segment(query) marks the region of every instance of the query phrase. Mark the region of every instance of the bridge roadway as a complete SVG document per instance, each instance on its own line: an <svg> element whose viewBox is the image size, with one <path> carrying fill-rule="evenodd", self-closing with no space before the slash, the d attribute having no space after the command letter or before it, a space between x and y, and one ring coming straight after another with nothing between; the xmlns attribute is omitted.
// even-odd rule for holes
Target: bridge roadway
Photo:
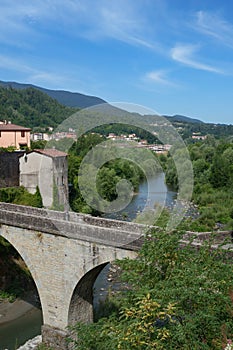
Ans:
<svg viewBox="0 0 233 350"><path fill-rule="evenodd" d="M4 203L0 203L0 235L10 242L23 258L36 284L41 303L43 316L42 337L43 341L55 350L61 350L70 349L65 340L69 332L67 327L72 325L79 321L86 322L93 322L93 285L99 273L109 262L127 257L135 258L142 244L145 233L149 227L133 223L107 219L71 212L60 212ZM187 232L182 241L183 245L195 234L194 245L198 246L209 236L211 232L199 233ZM217 232L214 248L226 237L231 239L230 232ZM230 239L225 248L232 248Z"/></svg>

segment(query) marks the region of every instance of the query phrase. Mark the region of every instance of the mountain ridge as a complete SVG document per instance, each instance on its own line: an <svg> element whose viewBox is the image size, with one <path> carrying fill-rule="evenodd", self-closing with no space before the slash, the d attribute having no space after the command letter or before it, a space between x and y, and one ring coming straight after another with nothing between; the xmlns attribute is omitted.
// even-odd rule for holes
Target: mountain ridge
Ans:
<svg viewBox="0 0 233 350"><path fill-rule="evenodd" d="M0 86L5 88L10 87L20 90L29 88L33 88L41 91L45 93L52 98L56 100L61 104L68 107L82 108L86 108L105 103L109 103L108 102L99 97L84 94L77 92L73 92L65 90L56 90L44 88L43 87L28 83L20 83L12 81L4 81L0 80ZM164 117L169 119L170 121L174 122L197 123L205 123L198 119L177 114L172 116L164 115Z"/></svg>
<svg viewBox="0 0 233 350"><path fill-rule="evenodd" d="M7 88L8 87L12 87L12 88L20 90L29 88L33 88L41 91L45 93L49 96L56 100L60 103L66 106L71 107L85 108L104 103L106 103L106 101L100 98L95 96L87 95L76 92L72 92L64 90L56 90L48 89L35 85L27 83L10 82L2 81L0 79L0 86Z"/></svg>
<svg viewBox="0 0 233 350"><path fill-rule="evenodd" d="M198 119L182 115L176 114L172 116L164 115L164 117L169 119L173 121L174 122L191 123L206 123Z"/></svg>

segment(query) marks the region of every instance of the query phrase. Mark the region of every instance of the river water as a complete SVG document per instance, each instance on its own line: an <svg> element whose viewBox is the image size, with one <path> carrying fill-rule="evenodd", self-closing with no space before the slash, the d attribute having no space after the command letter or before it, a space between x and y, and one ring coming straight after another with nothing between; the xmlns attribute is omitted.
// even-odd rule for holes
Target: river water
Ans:
<svg viewBox="0 0 233 350"><path fill-rule="evenodd" d="M163 172L156 174L156 176L151 177L141 183L138 190L138 193L133 196L132 200L128 206L120 211L116 213L102 215L106 218L117 219L122 220L131 221L135 219L138 213L142 212L145 208L150 208L154 209L155 205L159 205L162 207L166 206L167 207L172 207L174 203L176 196L176 192L169 189L165 183L165 177Z"/></svg>
<svg viewBox="0 0 233 350"><path fill-rule="evenodd" d="M17 319L6 324L0 326L0 350L4 350L6 349L11 350L16 350L19 346L24 344L27 340L32 338L41 333L42 315L40 309L34 307L34 308L21 317L17 318Z"/></svg>
<svg viewBox="0 0 233 350"><path fill-rule="evenodd" d="M160 204L162 206L172 207L176 194L176 193L168 189L164 182L164 174L160 172L157 176L149 178L148 181L144 181L140 184L138 192L132 199L130 204L120 212L103 216L115 219L123 219L131 222L136 217L138 213L143 211L145 207L154 208L154 205ZM34 337L40 333L42 318L41 310L34 308L23 316L9 323L0 326L0 350L14 350L21 345L22 345L29 339ZM95 297L94 304L97 305L99 299L101 299L102 290L106 289L108 268L107 266L98 277L94 290Z"/></svg>

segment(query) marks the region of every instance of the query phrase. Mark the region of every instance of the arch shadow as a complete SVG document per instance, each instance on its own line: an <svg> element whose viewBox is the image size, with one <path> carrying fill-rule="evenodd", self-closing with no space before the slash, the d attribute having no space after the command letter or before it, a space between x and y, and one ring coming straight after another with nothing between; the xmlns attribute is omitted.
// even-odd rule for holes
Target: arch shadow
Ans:
<svg viewBox="0 0 233 350"><path fill-rule="evenodd" d="M0 289L6 292L15 294L17 298L17 302L9 305L9 313L8 310L8 304L4 303L4 312L5 318L1 319L3 327L6 333L6 337L9 336L7 332L11 331L11 340L12 344L18 342L25 342L36 335L36 332L40 332L40 329L43 323L43 317L41 304L38 289L32 274L30 268L25 260L18 250L9 240L2 236L1 235L0 250ZM2 341L9 342L2 331L0 337L4 337ZM41 310L40 313L35 309L35 313L31 313L34 307ZM27 329L30 327L29 320L32 321L32 325L31 330ZM24 322L25 324L25 332L23 326ZM30 316L28 320L27 314ZM11 346L11 343L6 345ZM15 318L12 317L14 313Z"/></svg>
<svg viewBox="0 0 233 350"><path fill-rule="evenodd" d="M2 276L2 271L4 274L4 269L0 269L0 287L7 287L7 291L9 290L16 291L16 295L18 294L21 299L26 301L34 306L39 306L41 309L41 304L40 300L39 293L36 283L31 270L26 261L23 257L19 251L7 238L1 236L0 249L0 266L6 267L5 272L9 273L9 276ZM14 277L14 284L13 288L8 287L9 284ZM13 259L8 260L10 256ZM8 270L12 267L12 271ZM34 295L31 295L33 291Z"/></svg>
<svg viewBox="0 0 233 350"><path fill-rule="evenodd" d="M96 280L99 274L109 262L104 262L106 263L101 264L90 270L80 279L75 288L72 296L69 308L68 317L68 325L71 326L75 325L78 322L89 323L93 322L93 287Z"/></svg>

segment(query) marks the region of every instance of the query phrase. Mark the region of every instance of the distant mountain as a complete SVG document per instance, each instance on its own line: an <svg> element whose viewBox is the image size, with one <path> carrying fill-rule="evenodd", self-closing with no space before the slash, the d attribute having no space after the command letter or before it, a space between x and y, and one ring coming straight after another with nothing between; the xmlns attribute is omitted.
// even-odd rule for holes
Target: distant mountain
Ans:
<svg viewBox="0 0 233 350"><path fill-rule="evenodd" d="M170 119L171 122L175 122L190 123L204 123L204 122L198 119L191 118L186 116L180 115L175 115L171 116L163 116L165 117L169 119Z"/></svg>
<svg viewBox="0 0 233 350"><path fill-rule="evenodd" d="M62 105L57 100L52 98L43 92L31 87L24 89L16 89L12 87L7 88L0 86L0 120L7 120L15 124L21 125L25 127L36 128L42 128L55 127L61 123L79 109Z"/></svg>
<svg viewBox="0 0 233 350"><path fill-rule="evenodd" d="M12 88L20 90L29 88L33 88L41 91L45 93L52 98L57 100L60 104L70 107L74 107L85 108L104 103L107 103L103 99L93 96L86 95L79 93L60 90L52 90L43 88L35 85L29 84L25 84L14 82L8 82L0 81L0 86L5 87L12 87Z"/></svg>

